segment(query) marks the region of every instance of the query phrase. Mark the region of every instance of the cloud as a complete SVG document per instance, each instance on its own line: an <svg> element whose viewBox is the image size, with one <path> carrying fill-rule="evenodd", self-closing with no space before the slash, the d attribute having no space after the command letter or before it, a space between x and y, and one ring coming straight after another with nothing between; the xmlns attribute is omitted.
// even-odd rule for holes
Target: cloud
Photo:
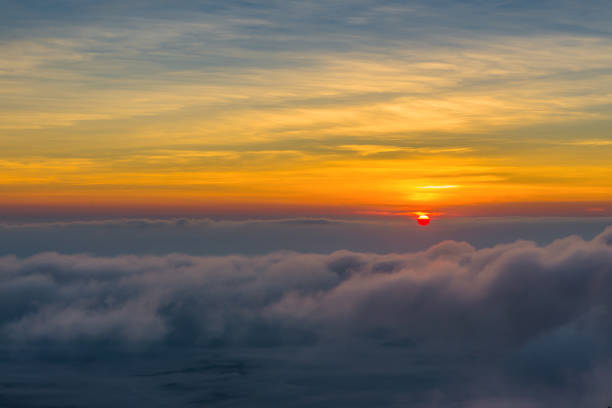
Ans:
<svg viewBox="0 0 612 408"><path fill-rule="evenodd" d="M38 203L42 193L67 206L96 194L95 202L147 203L168 201L168 195L187 206L192 194L208 196L207 203L222 205L247 191L256 202L327 202L363 206L404 205L483 202L573 200L606 201L609 152L595 149L587 162L573 152L579 146L562 140L598 141L606 134L610 103L612 46L607 30L610 12L600 0L579 7L571 2L549 6L526 4L510 7L480 2L414 2L382 6L378 2L361 0L339 4L317 1L252 4L233 0L216 5L187 2L143 6L140 2L81 4L62 2L52 10L40 2L14 2L1 17L4 41L0 41L0 96L5 103L0 115L0 127L7 136L0 139L0 147L5 159L0 165L6 201ZM444 186L457 185L462 189L419 190L418 186ZM282 194L268 187L276 184L283 185Z"/></svg>
<svg viewBox="0 0 612 408"><path fill-rule="evenodd" d="M473 406L537 406L542 401L551 401L553 389L579 401L587 401L587 390L610 374L612 326L610 318L612 282L612 227L607 228L590 242L574 235L543 246L525 240L478 250L464 242L445 241L420 252L387 255L341 251L328 254L281 252L258 256L192 256L186 255L101 257L44 253L25 258L7 256L0 258L0 328L4 344L53 343L84 347L91 342L105 342L120 347L140 344L239 347L306 346L324 350L345 345L402 354L412 352L441 369L448 364L471 381L494 389L502 384L508 399L486 402L490 395L477 395L482 400L470 399ZM603 398L601 389L593 398Z"/></svg>
<svg viewBox="0 0 612 408"><path fill-rule="evenodd" d="M110 219L90 220L77 220L57 221L35 222L0 222L0 228L5 229L46 229L61 228L84 227L124 228L189 227L210 226L225 227L240 226L256 224L263 224L272 225L276 224L301 225L324 225L349 223L357 221L336 219L320 218L286 218L260 219L256 218L240 220L217 220L206 218L169 218L165 219L145 218L108 218ZM367 223L367 221L360 220L359 223Z"/></svg>

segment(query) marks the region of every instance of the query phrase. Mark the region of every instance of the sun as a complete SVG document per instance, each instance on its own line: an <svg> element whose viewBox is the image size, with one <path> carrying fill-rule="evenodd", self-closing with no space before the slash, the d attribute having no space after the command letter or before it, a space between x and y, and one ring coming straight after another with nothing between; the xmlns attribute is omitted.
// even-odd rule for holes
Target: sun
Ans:
<svg viewBox="0 0 612 408"><path fill-rule="evenodd" d="M417 219L417 223L422 226L425 226L429 224L430 222L430 218L429 216L425 214L420 214Z"/></svg>

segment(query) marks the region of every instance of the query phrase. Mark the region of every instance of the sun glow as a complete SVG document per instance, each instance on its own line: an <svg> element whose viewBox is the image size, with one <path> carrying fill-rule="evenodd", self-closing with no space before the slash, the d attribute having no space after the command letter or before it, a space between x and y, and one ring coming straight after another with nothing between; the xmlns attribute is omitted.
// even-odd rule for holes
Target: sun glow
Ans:
<svg viewBox="0 0 612 408"><path fill-rule="evenodd" d="M427 186L423 186L417 188L424 189L450 189L460 187L457 185L429 185Z"/></svg>

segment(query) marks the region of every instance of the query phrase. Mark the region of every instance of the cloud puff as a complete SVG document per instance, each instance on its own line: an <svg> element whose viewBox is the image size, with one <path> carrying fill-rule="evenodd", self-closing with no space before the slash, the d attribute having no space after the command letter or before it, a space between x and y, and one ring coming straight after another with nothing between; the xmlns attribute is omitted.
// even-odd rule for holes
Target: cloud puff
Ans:
<svg viewBox="0 0 612 408"><path fill-rule="evenodd" d="M564 390L575 398L603 398L601 388L593 393L593 387L610 377L612 326L612 226L588 242L574 235L543 246L525 240L478 250L464 242L446 241L417 253L385 255L340 251L325 255L282 252L259 256L234 256L202 257L183 255L102 257L45 253L26 258L0 257L0 328L4 343L43 342L82 345L92 341L119 345L142 344L266 347L291 345L321 348L355 344L403 353L411 350L426 359L444 361L474 380L474 385L484 380L493 391L498 380L510 398L539 395L542 389ZM482 396L472 406L534 406L536 400L489 400Z"/></svg>
<svg viewBox="0 0 612 408"><path fill-rule="evenodd" d="M203 257L183 255L102 257L45 253L22 259L10 256L0 258L2 299L4 304L0 324L10 338L29 339L41 338L68 339L83 336L113 336L126 340L162 340L174 336L184 337L177 320L189 321L192 331L190 341L207 341L219 337L245 340L241 336L257 324L288 327L292 325L339 336L383 328L393 335L428 338L439 335L468 339L476 335L487 340L496 339L494 345L519 343L578 320L597 310L606 311L610 302L607 295L612 287L612 227L590 241L574 236L556 241L544 248L526 240L478 250L466 243L446 241L418 253L383 255L338 251L328 255L283 252L260 256L233 256Z"/></svg>

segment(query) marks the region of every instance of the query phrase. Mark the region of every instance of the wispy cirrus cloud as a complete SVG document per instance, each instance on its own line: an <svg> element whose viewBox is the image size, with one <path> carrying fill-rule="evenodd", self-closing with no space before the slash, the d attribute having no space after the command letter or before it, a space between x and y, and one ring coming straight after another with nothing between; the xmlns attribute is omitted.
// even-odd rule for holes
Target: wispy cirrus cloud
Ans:
<svg viewBox="0 0 612 408"><path fill-rule="evenodd" d="M516 4L440 1L380 5L374 1L361 0L331 5L321 1L249 4L231 1L222 4L179 2L170 7L161 3L60 3L52 10L36 1L8 2L0 44L4 58L0 63L0 145L5 163L0 169L7 202L40 202L43 196L67 203L86 200L86 194L100 194L94 201L158 201L168 197L182 205L204 196L222 205L251 201L269 205L276 202L354 202L378 210L387 205L470 203L509 201L603 201L610 195L607 143L586 154L576 154L574 140L605 140L611 97L612 38L606 24L611 15L603 3ZM426 185L462 185L461 196L450 189L426 196L417 187ZM41 169L15 170L35 161ZM76 171L71 160L81 160L86 164ZM66 160L66 168L58 168L55 160ZM482 178L461 176L477 172Z"/></svg>

